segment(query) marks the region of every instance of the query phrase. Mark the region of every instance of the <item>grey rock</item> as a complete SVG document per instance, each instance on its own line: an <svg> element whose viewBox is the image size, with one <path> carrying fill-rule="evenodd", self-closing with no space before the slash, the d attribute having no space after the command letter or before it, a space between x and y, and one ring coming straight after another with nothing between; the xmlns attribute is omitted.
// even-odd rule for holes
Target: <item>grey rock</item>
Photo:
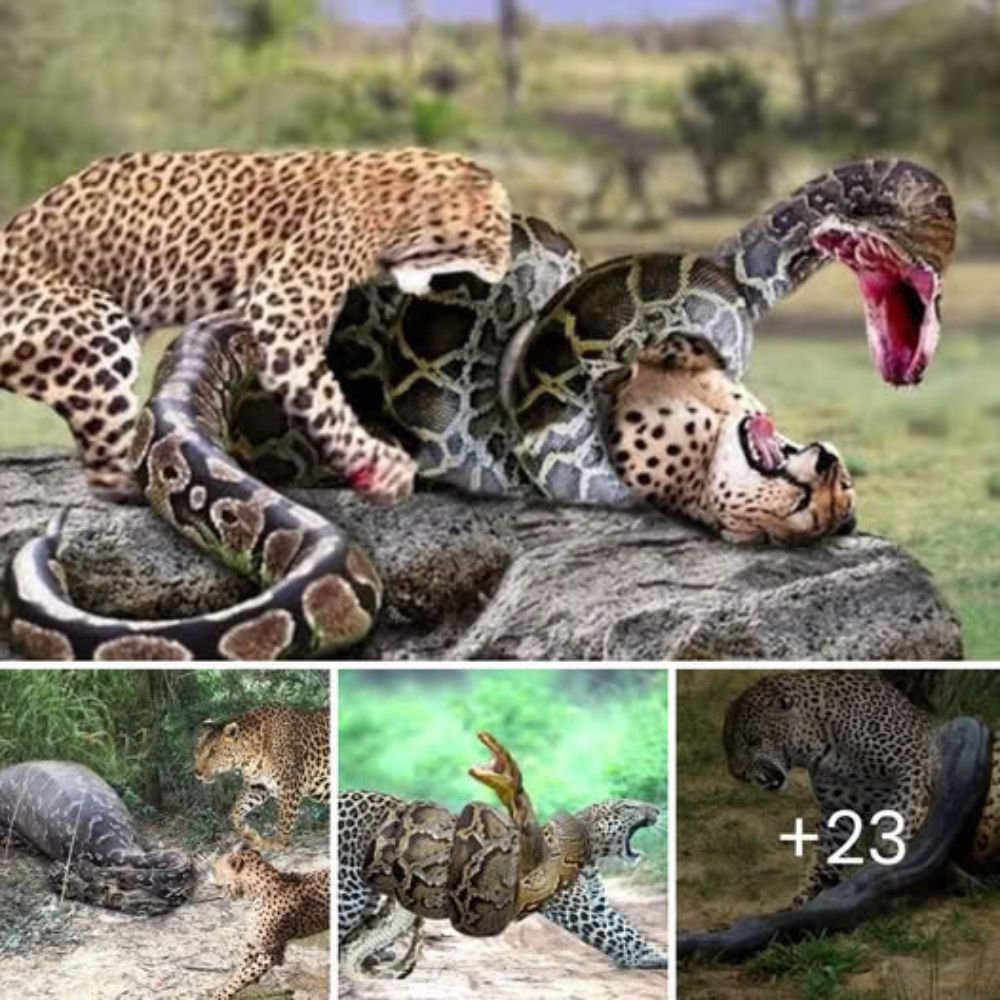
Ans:
<svg viewBox="0 0 1000 1000"><path fill-rule="evenodd" d="M347 658L418 659L781 659L950 659L962 656L960 626L920 563L883 538L861 534L795 550L730 546L690 525L657 515L550 506L535 502L478 500L443 492L424 492L391 511L374 509L345 490L296 491L295 497L348 527L376 558L386 585L386 605L373 635ZM94 612L132 617L178 616L223 607L249 594L249 585L185 542L144 508L112 506L89 497L75 461L64 454L35 450L5 456L0 463L0 561L5 565L19 545L44 529L49 517L70 506L60 554L76 599Z"/></svg>

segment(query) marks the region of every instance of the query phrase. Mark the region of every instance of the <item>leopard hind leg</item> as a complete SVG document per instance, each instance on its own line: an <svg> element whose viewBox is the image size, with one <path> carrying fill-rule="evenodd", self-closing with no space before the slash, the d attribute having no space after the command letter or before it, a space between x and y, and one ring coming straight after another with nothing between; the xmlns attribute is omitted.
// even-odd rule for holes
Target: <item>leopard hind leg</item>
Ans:
<svg viewBox="0 0 1000 1000"><path fill-rule="evenodd" d="M96 289L72 284L56 274L42 272L27 276L0 271L0 388L46 403L67 422L75 440L91 491L112 501L137 501L140 496L129 464L129 451L138 402L133 388L139 363L139 339L128 316L108 295Z"/></svg>

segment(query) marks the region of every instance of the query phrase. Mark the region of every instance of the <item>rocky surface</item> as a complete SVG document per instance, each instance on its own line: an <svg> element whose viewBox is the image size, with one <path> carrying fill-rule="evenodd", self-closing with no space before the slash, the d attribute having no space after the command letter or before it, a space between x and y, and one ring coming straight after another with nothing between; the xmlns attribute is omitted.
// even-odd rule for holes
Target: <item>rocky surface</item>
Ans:
<svg viewBox="0 0 1000 1000"><path fill-rule="evenodd" d="M861 534L795 550L732 546L710 537L696 527L656 515L554 507L531 502L475 500L448 493L423 493L394 510L376 510L344 490L297 492L295 496L347 526L365 543L383 572L387 603L373 636L350 657L397 659L948 659L962 656L960 627L923 567L887 539ZM63 453L35 451L5 456L0 464L0 563L6 565L16 548L43 529L52 515L69 506L61 554L75 598L94 612L139 617L174 616L222 607L250 593L248 585L182 540L143 507L115 507L89 497L75 461Z"/></svg>

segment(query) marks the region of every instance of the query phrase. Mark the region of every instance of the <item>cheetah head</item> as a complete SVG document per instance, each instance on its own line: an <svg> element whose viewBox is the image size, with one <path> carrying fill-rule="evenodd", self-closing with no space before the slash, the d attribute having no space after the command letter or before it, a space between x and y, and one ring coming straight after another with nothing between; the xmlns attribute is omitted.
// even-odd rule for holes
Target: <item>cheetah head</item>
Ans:
<svg viewBox="0 0 1000 1000"><path fill-rule="evenodd" d="M575 815L588 830L588 840L593 858L616 858L633 865L641 861L642 853L632 847L631 839L638 830L655 824L659 820L660 811L656 806L638 800L622 799L608 799L590 806Z"/></svg>
<svg viewBox="0 0 1000 1000"><path fill-rule="evenodd" d="M801 446L778 433L771 417L763 411L730 416L722 421L705 488L705 505L724 538L734 542L774 542L787 545L807 543L834 533L845 534L854 529L856 500L853 483L836 448L822 441Z"/></svg>
<svg viewBox="0 0 1000 1000"><path fill-rule="evenodd" d="M639 498L664 511L685 515L714 529L729 541L740 543L763 541L799 545L828 535L853 531L856 501L853 484L838 453L831 445L817 442L802 446L778 433L770 416L746 388L729 378L705 347L676 341L674 348L654 361L644 357L614 392L610 444L617 473Z"/></svg>
<svg viewBox="0 0 1000 1000"><path fill-rule="evenodd" d="M797 684L795 675L766 677L746 690L730 704L726 714L723 733L723 742L730 770L735 778L755 784L768 791L781 791L787 787L789 773L795 767L808 765L824 748L822 716L809 692Z"/></svg>
<svg viewBox="0 0 1000 1000"><path fill-rule="evenodd" d="M426 293L434 275L462 272L469 273L491 284L499 280L509 271L511 257L511 223L509 199L505 190L489 171L464 157L425 150L403 150L395 162L395 182L399 187L395 202L398 211L392 233L380 256L380 266L391 274L402 291L418 295Z"/></svg>

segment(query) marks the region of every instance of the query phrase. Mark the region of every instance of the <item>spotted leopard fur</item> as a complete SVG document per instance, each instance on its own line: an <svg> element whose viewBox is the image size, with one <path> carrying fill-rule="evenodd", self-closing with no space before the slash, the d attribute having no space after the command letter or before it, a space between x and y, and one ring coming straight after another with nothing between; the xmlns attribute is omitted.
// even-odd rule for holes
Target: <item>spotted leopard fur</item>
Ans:
<svg viewBox="0 0 1000 1000"><path fill-rule="evenodd" d="M199 781L210 783L220 774L236 770L242 774L243 786L230 811L230 818L235 831L255 848L279 849L288 846L302 800L307 797L322 803L330 802L330 738L328 709L303 710L277 704L257 708L227 722L204 721L194 753L194 773ZM246 816L273 797L278 802L279 818L274 836L265 838L247 825Z"/></svg>
<svg viewBox="0 0 1000 1000"><path fill-rule="evenodd" d="M308 435L325 461L361 491L384 501L407 495L416 467L404 452L372 437L355 418L324 358L330 329L349 290L384 268L410 292L424 289L431 274L461 270L496 281L509 265L509 208L505 191L485 169L462 157L414 148L383 152L301 152L280 154L211 152L129 154L101 160L56 186L11 219L0 235L0 386L48 403L70 423L92 488L115 498L134 493L127 457L136 405L133 389L140 340L156 327L184 323L235 307L244 316L260 354L259 381L279 398L290 420Z"/></svg>
<svg viewBox="0 0 1000 1000"><path fill-rule="evenodd" d="M813 864L792 904L797 907L842 880L842 868L829 864L829 856L846 841L853 828L845 822L831 829L827 822L836 810L850 809L867 822L882 809L896 810L906 822L900 836L909 842L925 821L939 764L937 745L930 717L874 672L824 671L788 671L766 677L743 692L727 709L723 740L731 773L737 778L755 783L768 790L783 789L793 768L806 768L821 815L816 830L819 836ZM986 802L967 856L956 861L972 873L991 875L1000 874L1000 738L994 733L992 777ZM887 854L893 851L883 840L888 823L875 828L874 840Z"/></svg>
<svg viewBox="0 0 1000 1000"><path fill-rule="evenodd" d="M303 873L284 872L265 862L257 851L244 849L224 855L215 863L213 874L215 882L225 888L233 898L247 898L253 902L253 928L246 942L241 960L228 979L212 996L212 1000L229 1000L247 986L256 982L274 966L282 964L289 941L317 934L329 929L330 883L328 870Z"/></svg>
<svg viewBox="0 0 1000 1000"><path fill-rule="evenodd" d="M371 791L350 791L338 795L338 926L342 947L351 948L352 965L359 969L372 948L357 946L357 934L367 918L378 911L380 897L386 894L411 913L433 919L448 916L447 867L456 820L447 810L432 803L411 803L397 797ZM585 831L586 847L576 866L577 877L524 910L520 915L535 911L566 928L623 967L666 968L666 951L649 941L621 915L608 905L595 862L603 856L637 860L628 842L636 829L656 821L658 810L648 804L623 800L610 800L592 806L574 815L579 829ZM420 848L417 855L404 846L400 854L386 850L391 843L400 844L400 817L408 817L412 844ZM486 887L481 900L490 907L491 919L497 914L496 905L510 896ZM493 921L486 933L497 933L508 920ZM545 835L558 840L557 827L546 824ZM405 873L406 885L400 883L400 874ZM414 870L407 871L407 857Z"/></svg>
<svg viewBox="0 0 1000 1000"><path fill-rule="evenodd" d="M553 500L631 506L641 503L693 518L733 541L806 542L854 526L854 487L835 449L821 442L801 447L780 435L758 401L737 382L748 362L753 319L830 259L841 259L858 271L865 292L869 335L891 381L916 381L936 339L941 277L954 241L954 213L946 187L932 173L905 161L864 161L827 173L762 214L709 258L670 254L632 255L583 271L569 241L537 219L514 223L512 269L494 288L472 276L435 277L426 302L380 285L349 294L331 339L331 361L350 404L368 429L412 455L425 478L484 494L541 495ZM264 593L224 612L188 620L125 622L80 612L61 583L57 527L19 552L8 575L13 639L20 650L44 658L289 658L340 649L360 640L371 627L382 597L378 576L341 529L264 487L228 458L229 451L268 474L330 469L323 452L281 407L263 405L254 381L260 347L252 324L232 316L196 324L165 361L156 400L140 426L135 455L147 496L160 514L193 541L258 581ZM906 328L894 341L887 315Z"/></svg>

